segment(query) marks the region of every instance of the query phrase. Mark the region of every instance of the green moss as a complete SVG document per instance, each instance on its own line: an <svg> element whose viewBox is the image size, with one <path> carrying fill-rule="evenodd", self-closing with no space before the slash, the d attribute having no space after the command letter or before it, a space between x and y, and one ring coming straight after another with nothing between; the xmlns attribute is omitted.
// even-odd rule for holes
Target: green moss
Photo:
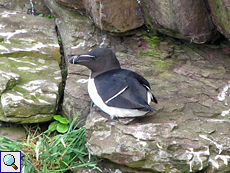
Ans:
<svg viewBox="0 0 230 173"><path fill-rule="evenodd" d="M16 86L12 89L13 93L15 91L22 94L27 94L29 92L27 90L22 88L23 87Z"/></svg>
<svg viewBox="0 0 230 173"><path fill-rule="evenodd" d="M156 51L152 50L150 51L146 51L142 50L140 53L141 56L147 56L158 57L161 55Z"/></svg>
<svg viewBox="0 0 230 173"><path fill-rule="evenodd" d="M10 53L6 54L0 54L0 57L5 57L10 58L8 57L18 58L22 58L28 56L34 57L34 56L38 57L39 56L40 58L44 58L48 56L47 55L36 52L19 51L19 52Z"/></svg>
<svg viewBox="0 0 230 173"><path fill-rule="evenodd" d="M215 5L216 9L219 9L219 5L217 0L213 0L213 2Z"/></svg>
<svg viewBox="0 0 230 173"><path fill-rule="evenodd" d="M142 5L142 9L144 13L144 19L146 28L147 26L148 32L152 35L156 35L157 33L156 29L152 24L148 15L148 9L146 8L147 6L147 2L143 1L141 3Z"/></svg>
<svg viewBox="0 0 230 173"><path fill-rule="evenodd" d="M156 36L152 36L149 40L150 46L150 48L155 48L156 45L160 43L160 41L159 37L155 35Z"/></svg>
<svg viewBox="0 0 230 173"><path fill-rule="evenodd" d="M156 57L160 57L160 52L159 48L160 38L158 36L154 35L150 37L146 36L144 36L144 38L149 44L149 49L147 50L142 50L140 53L141 56L147 56Z"/></svg>
<svg viewBox="0 0 230 173"><path fill-rule="evenodd" d="M162 70L159 70L163 73L161 73L159 74L159 78L166 80L168 80L174 77L175 76L170 73L166 71L164 71L162 72ZM156 68L157 68L157 67L156 66Z"/></svg>
<svg viewBox="0 0 230 173"><path fill-rule="evenodd" d="M155 29L151 23L149 18L145 18L145 26L147 27L148 31L151 35L156 35L157 34L157 30Z"/></svg>
<svg viewBox="0 0 230 173"><path fill-rule="evenodd" d="M165 53L160 49L162 49L162 45L163 37L157 36L158 35L153 35L150 37L145 35L143 38L148 42L149 49L145 50L141 50L140 52L140 56L146 56L153 61L156 66L162 71L164 71L170 67L173 63L173 61L171 60L163 60L165 61L158 59ZM178 49L182 49L182 48L178 46ZM167 48L167 45L166 46Z"/></svg>
<svg viewBox="0 0 230 173"><path fill-rule="evenodd" d="M11 89L15 86L20 83L20 80L9 80L8 84L7 82L7 88L6 86L7 90Z"/></svg>
<svg viewBox="0 0 230 173"><path fill-rule="evenodd" d="M182 47L176 44L174 44L174 50L181 51L179 50L183 50Z"/></svg>
<svg viewBox="0 0 230 173"><path fill-rule="evenodd" d="M14 52L16 53L5 54L1 54L0 57L1 61L0 65L0 69L18 74L20 75L20 84L24 84L32 80L54 80L53 71L56 71L55 68L58 68L58 63L54 58L52 55L53 60L52 58L51 60L51 56L37 52ZM53 64L53 65L48 68L47 67L46 63ZM52 53L56 53L58 55L57 56L61 53L57 52ZM23 68L28 68L28 70L24 70ZM48 75L48 74L52 74L53 75ZM43 77L46 76L45 78Z"/></svg>
<svg viewBox="0 0 230 173"><path fill-rule="evenodd" d="M162 70L160 71L165 71L169 69L173 63L173 61L171 60L157 60L159 61L155 61L154 63L157 69Z"/></svg>

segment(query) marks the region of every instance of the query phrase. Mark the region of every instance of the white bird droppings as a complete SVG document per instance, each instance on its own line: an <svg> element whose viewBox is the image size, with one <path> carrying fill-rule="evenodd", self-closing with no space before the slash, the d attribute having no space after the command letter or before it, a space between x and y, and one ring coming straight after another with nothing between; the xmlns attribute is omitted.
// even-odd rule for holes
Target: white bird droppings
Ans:
<svg viewBox="0 0 230 173"><path fill-rule="evenodd" d="M17 12L12 12L4 11L4 12L0 14L2 17L2 18L6 18L9 17L10 14L17 14Z"/></svg>
<svg viewBox="0 0 230 173"><path fill-rule="evenodd" d="M229 114L230 113L230 109L228 110L222 111L221 116L225 116Z"/></svg>
<svg viewBox="0 0 230 173"><path fill-rule="evenodd" d="M200 137L211 142L212 143L219 149L219 154L222 152L223 148L224 147L220 144L218 144L214 141L208 138L207 135L199 135Z"/></svg>
<svg viewBox="0 0 230 173"><path fill-rule="evenodd" d="M9 44L12 43L8 40L15 35L23 33L27 33L27 30L23 29L20 30L16 30L13 32L6 32L0 33L0 36L6 37L5 43Z"/></svg>
<svg viewBox="0 0 230 173"><path fill-rule="evenodd" d="M88 79L80 79L76 82L79 83L87 83L88 81Z"/></svg>
<svg viewBox="0 0 230 173"><path fill-rule="evenodd" d="M187 150L186 153L188 153L187 157L189 165L190 165L190 170L188 171L192 172L193 170L192 171L193 164L194 162L199 161L200 163L200 169L198 170L202 170L203 169L203 165L202 156L209 156L210 154L208 146L207 148L206 146L207 150L203 151L194 151L194 149L193 148L189 148L190 151Z"/></svg>
<svg viewBox="0 0 230 173"><path fill-rule="evenodd" d="M227 85L224 86L223 90L219 93L217 97L219 101L221 101L225 100L225 98L227 94L227 92L230 87L230 80Z"/></svg>

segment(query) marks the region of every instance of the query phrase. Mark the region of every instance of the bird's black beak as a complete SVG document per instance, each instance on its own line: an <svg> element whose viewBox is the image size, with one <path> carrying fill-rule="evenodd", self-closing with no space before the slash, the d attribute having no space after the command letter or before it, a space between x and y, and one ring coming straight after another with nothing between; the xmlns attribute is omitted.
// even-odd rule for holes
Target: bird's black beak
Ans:
<svg viewBox="0 0 230 173"><path fill-rule="evenodd" d="M70 58L69 63L74 64L80 64L84 62L88 62L92 60L93 59L95 59L95 56L86 54L82 54L84 55L79 55L73 56Z"/></svg>

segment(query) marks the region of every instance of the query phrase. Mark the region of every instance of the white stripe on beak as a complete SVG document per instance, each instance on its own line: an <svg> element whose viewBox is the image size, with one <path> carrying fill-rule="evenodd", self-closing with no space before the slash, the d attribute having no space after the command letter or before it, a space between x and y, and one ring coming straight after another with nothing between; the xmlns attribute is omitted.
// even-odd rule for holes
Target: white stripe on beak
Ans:
<svg viewBox="0 0 230 173"><path fill-rule="evenodd" d="M80 56L74 56L73 63L74 65L75 63L74 64L75 60L76 59Z"/></svg>

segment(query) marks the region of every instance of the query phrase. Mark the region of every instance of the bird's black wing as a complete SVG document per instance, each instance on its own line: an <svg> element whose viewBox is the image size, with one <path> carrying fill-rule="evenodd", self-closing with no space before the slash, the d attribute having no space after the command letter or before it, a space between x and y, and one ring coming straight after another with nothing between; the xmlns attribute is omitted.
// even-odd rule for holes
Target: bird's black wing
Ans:
<svg viewBox="0 0 230 173"><path fill-rule="evenodd" d="M122 108L137 109L145 111L153 111L151 107L148 105L147 100L147 88L150 88L148 81L138 74L134 72L128 70L122 69L114 69L116 70L111 70L95 77L94 81L99 95L100 95L103 101L109 106L117 107Z"/></svg>
<svg viewBox="0 0 230 173"><path fill-rule="evenodd" d="M137 73L131 71L131 73L129 73L129 76L134 78L138 80L140 84L142 84L146 89L150 91L151 90L149 82L143 77ZM158 103L157 100L153 94L151 92L152 96L151 100L156 103Z"/></svg>

